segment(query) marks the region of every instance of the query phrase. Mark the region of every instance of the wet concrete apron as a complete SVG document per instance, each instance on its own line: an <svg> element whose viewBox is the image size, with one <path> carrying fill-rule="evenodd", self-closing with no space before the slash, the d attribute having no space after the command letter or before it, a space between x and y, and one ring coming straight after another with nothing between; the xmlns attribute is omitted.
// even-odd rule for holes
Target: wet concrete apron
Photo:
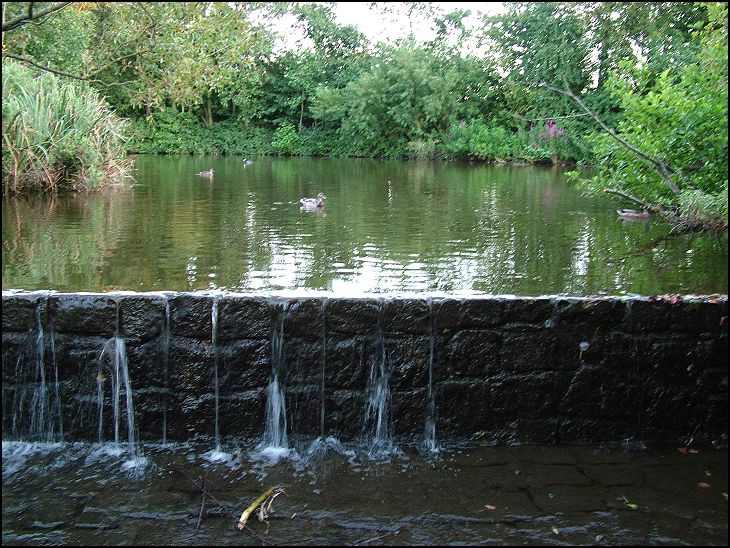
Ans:
<svg viewBox="0 0 730 548"><path fill-rule="evenodd" d="M523 447L453 448L426 456L408 448L384 461L372 461L363 453L354 450L308 454L305 449L274 465L252 459L252 452L234 448L222 462L212 463L204 456L209 447L185 445L144 446L146 465L129 469L125 455L109 455L109 447L80 444L33 445L21 442L3 443L3 545L73 544L382 545L502 544L620 545L649 544L727 545L727 450L709 447L645 449L621 447ZM261 493L273 485L284 486L285 494L276 499L271 517L264 523L253 518L242 533L234 526L243 509Z"/></svg>

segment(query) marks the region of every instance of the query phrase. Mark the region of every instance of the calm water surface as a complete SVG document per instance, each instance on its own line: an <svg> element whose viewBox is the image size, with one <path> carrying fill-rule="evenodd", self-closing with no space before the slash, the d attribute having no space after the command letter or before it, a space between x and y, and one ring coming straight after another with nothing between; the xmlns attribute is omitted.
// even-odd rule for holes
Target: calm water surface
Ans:
<svg viewBox="0 0 730 548"><path fill-rule="evenodd" d="M134 183L91 195L2 199L2 288L104 291L111 290L202 290L263 291L305 289L343 293L444 292L460 294L579 295L604 294L727 293L728 252L727 237L670 235L670 226L658 219L635 222L619 220L615 210L622 205L609 200L584 198L567 182L561 170L545 168L470 166L447 163L358 160L261 158L245 167L240 157L138 157ZM326 206L322 212L300 211L299 198L320 192L327 194ZM212 182L194 174L212 168L216 171Z"/></svg>

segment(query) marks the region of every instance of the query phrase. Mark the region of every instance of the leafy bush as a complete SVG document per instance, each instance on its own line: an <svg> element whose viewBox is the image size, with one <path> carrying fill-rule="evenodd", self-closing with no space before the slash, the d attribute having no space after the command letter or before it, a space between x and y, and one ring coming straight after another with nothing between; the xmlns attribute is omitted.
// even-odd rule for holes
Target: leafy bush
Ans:
<svg viewBox="0 0 730 548"><path fill-rule="evenodd" d="M278 128L274 133L272 140L272 147L276 153L288 155L297 153L299 151L300 143L299 136L291 123L285 123Z"/></svg>
<svg viewBox="0 0 730 548"><path fill-rule="evenodd" d="M233 120L227 120L208 126L202 125L196 117L188 112L181 112L170 108L153 113L150 119L137 120L133 122L132 136L128 147L131 152L147 154L238 154L249 155L270 154L274 152L271 144L272 136L270 131L262 128L244 128L240 122Z"/></svg>
<svg viewBox="0 0 730 548"><path fill-rule="evenodd" d="M3 193L16 193L30 191L86 190L95 188L126 173L124 121L117 117L96 93L79 85L63 82L57 77L46 74L37 77L27 68L10 60L3 60L3 130Z"/></svg>

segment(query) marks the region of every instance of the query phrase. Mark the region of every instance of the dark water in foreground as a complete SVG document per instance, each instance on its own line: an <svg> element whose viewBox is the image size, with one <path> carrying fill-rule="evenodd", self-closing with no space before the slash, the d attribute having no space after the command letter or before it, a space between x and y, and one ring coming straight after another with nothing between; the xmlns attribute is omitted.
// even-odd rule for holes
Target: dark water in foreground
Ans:
<svg viewBox="0 0 730 548"><path fill-rule="evenodd" d="M454 294L581 295L604 294L727 294L727 237L670 235L670 227L660 220L622 221L615 210L626 205L605 198L589 199L577 193L559 169L359 160L261 158L245 167L240 157L139 157L136 161L136 182L91 195L2 199L2 288L91 291L130 290L138 291L223 289L242 292L305 289L343 293L444 292ZM299 198L325 192L327 204L323 211L300 211ZM216 171L212 182L195 174L212 167Z"/></svg>
<svg viewBox="0 0 730 548"><path fill-rule="evenodd" d="M211 462L206 454L210 447L178 446L144 446L144 465L131 466L127 455L113 454L112 447L77 444L35 445L19 442L3 442L2 545L40 544L245 545L438 545L461 544L619 545L648 544L727 545L727 449L705 448L682 453L675 447L661 449L520 447L452 449L426 456L407 450L385 462L375 462L352 450L324 451L317 454L301 454L268 466L245 450L235 449L221 462ZM261 492L277 484L286 491L273 502L273 513L267 522L249 521L250 531L239 532L234 525L243 511ZM208 495L202 504L202 485Z"/></svg>

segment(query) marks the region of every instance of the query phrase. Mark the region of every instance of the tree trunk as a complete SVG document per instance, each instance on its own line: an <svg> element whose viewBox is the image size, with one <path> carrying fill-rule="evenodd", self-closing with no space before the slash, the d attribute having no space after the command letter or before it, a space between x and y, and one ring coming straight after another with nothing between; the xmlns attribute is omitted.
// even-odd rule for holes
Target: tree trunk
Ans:
<svg viewBox="0 0 730 548"><path fill-rule="evenodd" d="M204 123L209 127L213 125L212 110L211 100L209 97L206 101L204 109Z"/></svg>

